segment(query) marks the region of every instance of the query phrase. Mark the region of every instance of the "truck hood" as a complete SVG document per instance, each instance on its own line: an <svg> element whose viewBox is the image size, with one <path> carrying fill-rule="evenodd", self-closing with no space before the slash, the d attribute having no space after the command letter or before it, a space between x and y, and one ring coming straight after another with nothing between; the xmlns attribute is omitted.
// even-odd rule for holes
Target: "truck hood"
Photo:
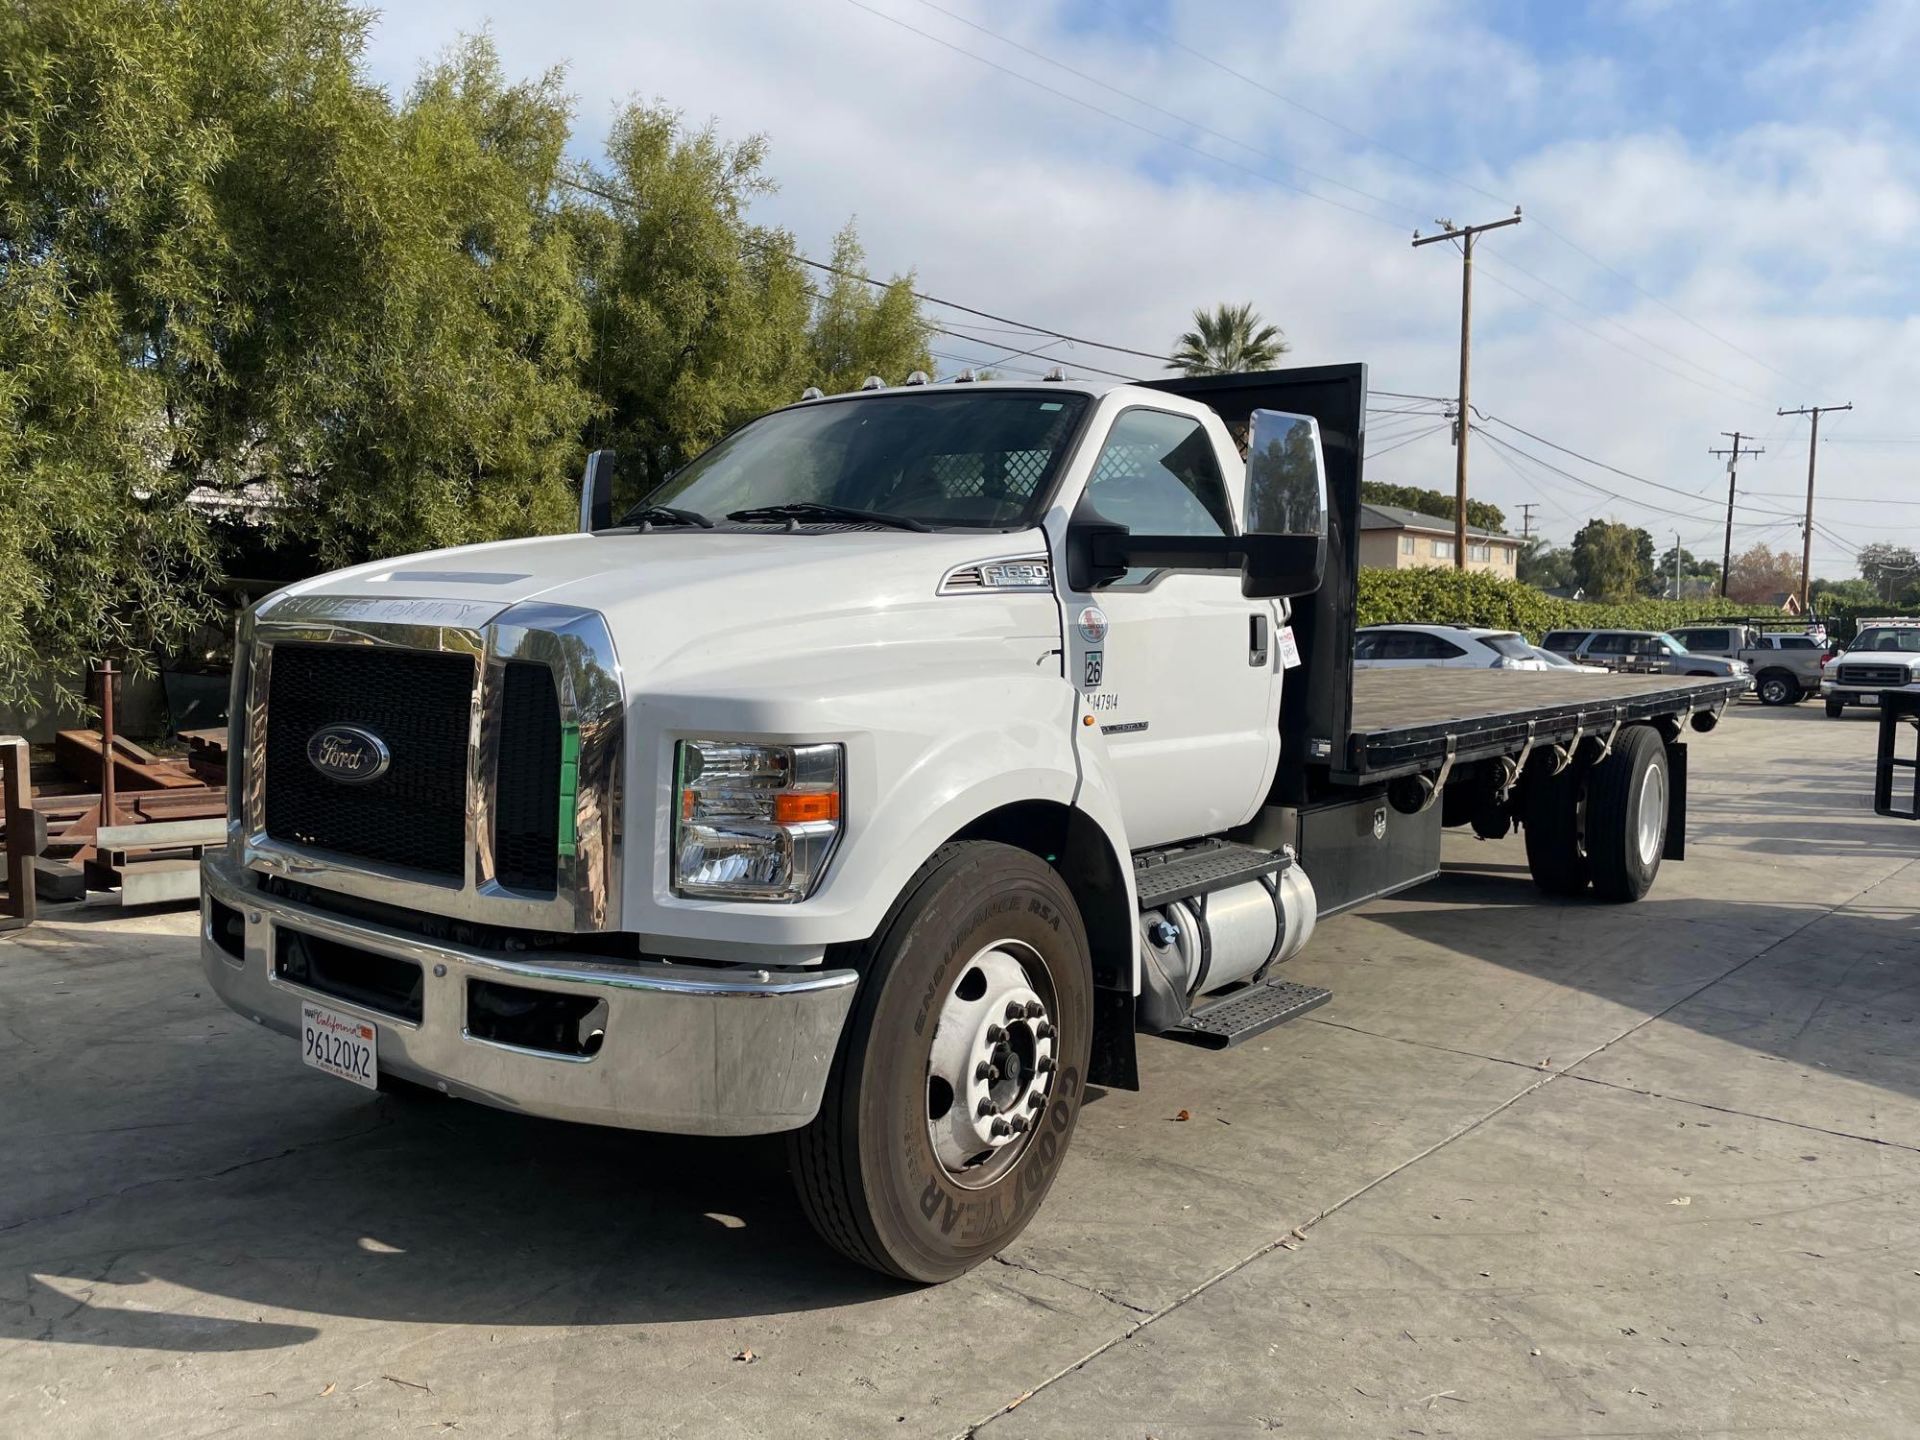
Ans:
<svg viewBox="0 0 1920 1440"><path fill-rule="evenodd" d="M460 623L478 627L513 605L535 600L598 611L608 618L623 667L659 679L670 673L700 673L804 655L817 663L827 652L905 645L933 646L1035 639L1058 645L1059 610L1051 593L992 592L940 596L941 580L955 567L1005 557L1046 555L1045 534L1036 529L1012 534L987 533L662 531L611 535L573 534L488 543L376 562L304 581L279 594L462 603L472 608Z"/></svg>

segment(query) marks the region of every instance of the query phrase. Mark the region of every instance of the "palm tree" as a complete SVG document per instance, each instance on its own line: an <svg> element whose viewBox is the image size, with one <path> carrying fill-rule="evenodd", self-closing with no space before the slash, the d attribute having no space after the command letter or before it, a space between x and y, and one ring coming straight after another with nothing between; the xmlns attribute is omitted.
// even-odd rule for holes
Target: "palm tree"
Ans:
<svg viewBox="0 0 1920 1440"><path fill-rule="evenodd" d="M1237 306L1218 304L1211 313L1200 309L1193 312L1196 329L1181 335L1168 366L1191 376L1246 372L1266 369L1291 348L1278 327L1264 322L1249 302Z"/></svg>

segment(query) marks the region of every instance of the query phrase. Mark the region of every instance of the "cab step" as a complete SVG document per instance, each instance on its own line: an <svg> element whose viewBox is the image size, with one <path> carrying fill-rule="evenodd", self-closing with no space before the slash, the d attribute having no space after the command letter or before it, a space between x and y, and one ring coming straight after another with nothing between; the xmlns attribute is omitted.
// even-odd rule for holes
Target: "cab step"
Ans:
<svg viewBox="0 0 1920 1440"><path fill-rule="evenodd" d="M1163 1033L1170 1038L1214 1049L1229 1048L1316 1008L1332 998L1331 990L1277 979L1254 984L1204 1003L1192 1011L1185 1021Z"/></svg>
<svg viewBox="0 0 1920 1440"><path fill-rule="evenodd" d="M1290 855L1224 841L1207 841L1196 844L1137 854L1133 857L1139 909L1150 910L1172 901L1226 889L1283 869L1293 862Z"/></svg>

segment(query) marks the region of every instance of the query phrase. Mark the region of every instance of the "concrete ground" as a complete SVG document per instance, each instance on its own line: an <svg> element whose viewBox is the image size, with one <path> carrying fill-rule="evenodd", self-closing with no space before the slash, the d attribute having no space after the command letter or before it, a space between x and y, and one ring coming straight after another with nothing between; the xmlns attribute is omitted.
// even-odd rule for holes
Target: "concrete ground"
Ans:
<svg viewBox="0 0 1920 1440"><path fill-rule="evenodd" d="M1527 882L1520 844L1448 837L1446 875L1421 889L1327 924L1291 973L1336 992L1320 1011L1226 1054L1143 1040L1141 1093L1108 1093L1087 1108L1061 1179L1034 1227L1000 1260L937 1290L888 1285L815 1244L788 1195L779 1144L672 1140L527 1120L451 1102L395 1102L303 1069L291 1045L228 1014L201 984L191 917L70 912L0 944L0 1434L44 1436L475 1434L1025 1437L1694 1435L1913 1436L1920 1418L1920 828L1870 814L1871 719L1744 707L1694 746L1692 849L1636 907L1544 903Z"/></svg>

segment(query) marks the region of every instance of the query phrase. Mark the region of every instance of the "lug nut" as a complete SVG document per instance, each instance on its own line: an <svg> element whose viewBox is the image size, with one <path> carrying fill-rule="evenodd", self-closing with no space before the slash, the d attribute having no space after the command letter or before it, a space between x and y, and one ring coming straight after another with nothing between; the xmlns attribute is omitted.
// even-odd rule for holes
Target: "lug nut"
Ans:
<svg viewBox="0 0 1920 1440"><path fill-rule="evenodd" d="M994 1113L996 1108L991 1099L983 1097L978 1103L976 1109L976 1114L983 1118Z"/></svg>
<svg viewBox="0 0 1920 1440"><path fill-rule="evenodd" d="M990 1024L985 1030L985 1038L990 1043L997 1043L1003 1039L1006 1032L1002 1026L995 1024Z"/></svg>
<svg viewBox="0 0 1920 1440"><path fill-rule="evenodd" d="M1008 1123L1012 1132L1017 1133L1024 1133L1028 1128L1028 1121L1025 1116L1014 1115Z"/></svg>
<svg viewBox="0 0 1920 1440"><path fill-rule="evenodd" d="M1024 1018L1027 1012L1025 1006L1020 1001L1009 1001L1006 1007L1005 1018L1009 1021L1016 1021Z"/></svg>
<svg viewBox="0 0 1920 1440"><path fill-rule="evenodd" d="M1024 1011L1026 1018L1039 1018L1045 1014L1045 1008L1043 1004L1036 1000L1027 1003Z"/></svg>
<svg viewBox="0 0 1920 1440"><path fill-rule="evenodd" d="M988 1061L982 1060L976 1067L974 1079L984 1081L998 1080L1000 1074L999 1069Z"/></svg>
<svg viewBox="0 0 1920 1440"><path fill-rule="evenodd" d="M1041 1092L1035 1091L1028 1095L1028 1104L1030 1108L1043 1109L1046 1103L1046 1097Z"/></svg>
<svg viewBox="0 0 1920 1440"><path fill-rule="evenodd" d="M1035 1069L1037 1074L1044 1074L1050 1072L1054 1069L1054 1063L1051 1056L1041 1056L1036 1060Z"/></svg>
<svg viewBox="0 0 1920 1440"><path fill-rule="evenodd" d="M1040 1039L1051 1039L1054 1034L1054 1029L1049 1022L1043 1021L1035 1029L1035 1034Z"/></svg>
<svg viewBox="0 0 1920 1440"><path fill-rule="evenodd" d="M1013 1126L1005 1119L996 1118L992 1123L990 1130L991 1135L996 1138L1012 1133Z"/></svg>

